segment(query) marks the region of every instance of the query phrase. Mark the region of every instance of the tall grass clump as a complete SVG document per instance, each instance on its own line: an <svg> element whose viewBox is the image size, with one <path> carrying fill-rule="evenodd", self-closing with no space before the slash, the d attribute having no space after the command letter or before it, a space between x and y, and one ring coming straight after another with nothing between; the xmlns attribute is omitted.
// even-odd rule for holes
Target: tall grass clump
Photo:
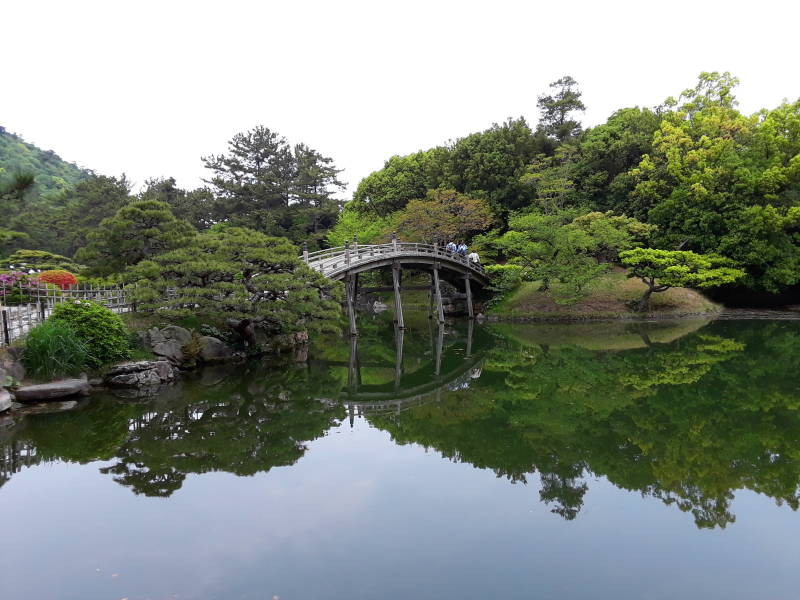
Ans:
<svg viewBox="0 0 800 600"><path fill-rule="evenodd" d="M50 379L63 376L76 375L84 369L88 363L90 358L88 346L77 334L73 327L62 322L48 320L32 329L26 337L24 349L22 355L22 361L27 371L34 377L40 379Z"/></svg>

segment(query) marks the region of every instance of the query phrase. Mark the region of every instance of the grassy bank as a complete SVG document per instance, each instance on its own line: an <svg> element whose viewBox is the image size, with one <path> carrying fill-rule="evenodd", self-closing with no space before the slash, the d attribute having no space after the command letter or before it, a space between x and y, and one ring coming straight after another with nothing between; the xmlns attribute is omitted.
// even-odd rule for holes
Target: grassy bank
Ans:
<svg viewBox="0 0 800 600"><path fill-rule="evenodd" d="M636 313L627 308L630 302L641 297L647 286L637 279L628 279L624 270L619 269L599 278L587 286L586 296L576 303L567 305L557 303L552 291L543 292L539 290L540 284L536 282L525 283L492 308L487 314L503 319L537 320L556 319L578 320L653 317L664 318L688 315L713 314L721 310L722 306L711 301L698 292L683 288L674 288L651 296L651 310L647 313ZM558 284L554 284L554 291L558 291Z"/></svg>

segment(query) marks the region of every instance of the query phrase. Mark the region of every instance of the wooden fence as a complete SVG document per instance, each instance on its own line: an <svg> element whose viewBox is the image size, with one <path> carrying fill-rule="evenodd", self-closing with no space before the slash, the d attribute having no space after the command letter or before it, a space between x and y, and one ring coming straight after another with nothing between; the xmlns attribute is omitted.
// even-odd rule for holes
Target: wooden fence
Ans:
<svg viewBox="0 0 800 600"><path fill-rule="evenodd" d="M77 300L89 300L105 306L117 313L131 312L135 309L131 286L99 287L81 284L62 290L50 286L33 283L21 286L17 283L13 288L6 287L0 282L0 348L23 336L34 327L49 317L55 304ZM9 297L16 291L24 295L23 303L4 304L4 298Z"/></svg>

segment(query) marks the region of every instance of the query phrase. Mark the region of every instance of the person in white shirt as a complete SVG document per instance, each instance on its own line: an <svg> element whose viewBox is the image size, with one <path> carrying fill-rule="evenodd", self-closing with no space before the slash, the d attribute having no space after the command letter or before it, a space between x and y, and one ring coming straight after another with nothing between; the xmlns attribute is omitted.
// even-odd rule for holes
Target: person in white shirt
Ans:
<svg viewBox="0 0 800 600"><path fill-rule="evenodd" d="M478 254L474 251L470 253L469 253L467 257L469 261L473 262L477 264L480 264L480 259Z"/></svg>

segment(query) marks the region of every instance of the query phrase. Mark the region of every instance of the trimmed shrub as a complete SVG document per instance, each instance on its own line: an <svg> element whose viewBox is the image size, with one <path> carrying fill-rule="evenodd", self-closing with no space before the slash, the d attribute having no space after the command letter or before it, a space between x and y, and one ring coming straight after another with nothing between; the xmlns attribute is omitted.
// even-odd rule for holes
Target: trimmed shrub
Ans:
<svg viewBox="0 0 800 600"><path fill-rule="evenodd" d="M63 322L48 320L32 329L25 338L25 344L22 354L22 361L27 371L35 378L50 379L62 376L75 375L81 372L86 366L90 359L87 345L78 335L74 328Z"/></svg>
<svg viewBox="0 0 800 600"><path fill-rule="evenodd" d="M78 283L76 276L68 271L64 270L48 270L40 273L37 278L41 282L57 285L62 291Z"/></svg>
<svg viewBox="0 0 800 600"><path fill-rule="evenodd" d="M70 258L60 255L40 250L30 250L22 249L15 252L7 258L0 260L0 268L6 268L12 270L26 270L30 269L41 270L60 270L64 269L74 271L80 270L81 266L77 264Z"/></svg>
<svg viewBox="0 0 800 600"><path fill-rule="evenodd" d="M89 352L88 366L96 368L109 362L129 358L131 350L129 333L120 316L103 306L86 300L77 300L55 305L50 321L62 322L72 327L80 339L87 344Z"/></svg>

